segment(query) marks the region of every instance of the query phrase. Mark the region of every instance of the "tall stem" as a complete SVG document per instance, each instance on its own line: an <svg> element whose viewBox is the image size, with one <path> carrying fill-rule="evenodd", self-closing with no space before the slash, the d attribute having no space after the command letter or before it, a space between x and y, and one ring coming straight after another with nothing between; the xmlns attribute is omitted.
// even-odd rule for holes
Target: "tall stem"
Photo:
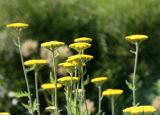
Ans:
<svg viewBox="0 0 160 115"><path fill-rule="evenodd" d="M75 82L75 89L74 87L75 92L74 99L75 103L74 101L75 105L75 114L77 115L77 92L78 94L77 90L78 92L79 80L77 84ZM77 67L75 67L74 69L75 73L74 71L75 75L73 76L77 76Z"/></svg>
<svg viewBox="0 0 160 115"><path fill-rule="evenodd" d="M18 44L17 44L19 49L20 57L23 70L24 75L27 88L27 92L29 93L28 99L29 97L29 101L30 111L31 109L30 113L31 111L31 115L34 115L33 111L32 102L31 94L30 90L29 83L27 76L26 69L25 71L24 61L21 49L21 45L20 36L20 31L22 30L18 30L18 34L17 38Z"/></svg>
<svg viewBox="0 0 160 115"><path fill-rule="evenodd" d="M115 115L114 106L114 97L112 95L111 99L111 103L112 115Z"/></svg>
<svg viewBox="0 0 160 115"><path fill-rule="evenodd" d="M71 114L70 101L70 96L69 92L70 94L69 87L68 85L66 91L67 95L66 93L67 105L67 111L68 115L72 115Z"/></svg>
<svg viewBox="0 0 160 115"><path fill-rule="evenodd" d="M101 86L98 86L99 92L99 97L98 110L98 114L100 115L101 113L101 96L102 98L101 94L102 90L101 91Z"/></svg>
<svg viewBox="0 0 160 115"><path fill-rule="evenodd" d="M135 85L136 81L136 74L137 68L138 56L139 44L137 41L135 44L136 47L135 56L134 66L133 79L132 83L134 84L132 84L133 88L133 103L132 103L134 107L136 104L136 83Z"/></svg>
<svg viewBox="0 0 160 115"><path fill-rule="evenodd" d="M40 115L40 106L39 99L38 86L38 70L35 70L35 86L36 94L37 108L38 115Z"/></svg>
<svg viewBox="0 0 160 115"><path fill-rule="evenodd" d="M87 114L88 114L88 110L86 100L85 94L84 90L85 92L84 83L84 78L83 73L84 75L83 70L83 66L80 67L80 71L81 75L80 73L81 79L81 88L83 92L82 91L81 104L82 104L84 103ZM81 106L82 106L82 105L81 105Z"/></svg>
<svg viewBox="0 0 160 115"><path fill-rule="evenodd" d="M55 55L54 48L52 52L53 54L53 72L52 76L54 73L54 77L55 91L55 100L56 114L58 115L58 111L56 110L58 110L58 106L57 93L57 79L56 68L55 59Z"/></svg>

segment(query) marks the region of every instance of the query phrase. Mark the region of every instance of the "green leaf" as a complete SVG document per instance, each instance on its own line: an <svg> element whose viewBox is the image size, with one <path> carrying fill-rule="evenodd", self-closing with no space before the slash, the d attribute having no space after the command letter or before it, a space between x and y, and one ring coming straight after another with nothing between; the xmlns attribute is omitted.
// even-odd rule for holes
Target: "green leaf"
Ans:
<svg viewBox="0 0 160 115"><path fill-rule="evenodd" d="M33 101L33 112L37 111L38 109L38 107L36 99Z"/></svg>
<svg viewBox="0 0 160 115"><path fill-rule="evenodd" d="M54 82L53 76L51 71L50 73L50 77L49 75L51 83L55 83Z"/></svg>
<svg viewBox="0 0 160 115"><path fill-rule="evenodd" d="M133 88L132 83L131 83L126 80L125 82L129 89L132 90L133 90Z"/></svg>
<svg viewBox="0 0 160 115"><path fill-rule="evenodd" d="M18 92L16 92L15 95L15 97L20 98L24 97L28 97L29 95L29 93L25 91L24 92L22 91Z"/></svg>
<svg viewBox="0 0 160 115"><path fill-rule="evenodd" d="M88 75L87 78L84 82L84 86L88 84L89 84L90 80Z"/></svg>
<svg viewBox="0 0 160 115"><path fill-rule="evenodd" d="M30 110L30 106L26 104L22 103L23 107L29 111Z"/></svg>

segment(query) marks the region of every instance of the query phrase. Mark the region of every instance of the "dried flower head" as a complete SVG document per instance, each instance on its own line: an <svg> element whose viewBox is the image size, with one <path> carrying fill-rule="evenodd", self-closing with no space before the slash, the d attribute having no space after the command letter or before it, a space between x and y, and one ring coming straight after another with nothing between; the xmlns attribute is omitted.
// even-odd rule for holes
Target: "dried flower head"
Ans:
<svg viewBox="0 0 160 115"><path fill-rule="evenodd" d="M39 65L43 65L48 63L47 60L39 59L35 59L37 60L29 60L24 62L24 65L28 66Z"/></svg>
<svg viewBox="0 0 160 115"><path fill-rule="evenodd" d="M27 57L36 52L38 48L38 42L34 40L27 40L23 42L21 46L22 53L24 57Z"/></svg>
<svg viewBox="0 0 160 115"><path fill-rule="evenodd" d="M148 36L146 35L135 34L135 35L126 36L126 38L125 36L126 40L133 42L137 42L146 40L147 38L148 40Z"/></svg>
<svg viewBox="0 0 160 115"><path fill-rule="evenodd" d="M91 44L82 42L78 42L80 43L74 43L69 45L69 47L74 49L75 50L80 53L81 52L90 47L91 47Z"/></svg>
<svg viewBox="0 0 160 115"><path fill-rule="evenodd" d="M41 88L45 90L55 89L55 87L56 85L52 83L45 83L41 85ZM58 83L57 86L57 88L61 88L62 86L62 85Z"/></svg>
<svg viewBox="0 0 160 115"><path fill-rule="evenodd" d="M29 24L23 23L10 23L12 24L7 24L6 27L11 28L19 28L17 29L25 28L29 27Z"/></svg>
<svg viewBox="0 0 160 115"><path fill-rule="evenodd" d="M123 92L123 90L119 89L107 89L101 93L103 94L101 95L106 96L112 96L121 95Z"/></svg>
<svg viewBox="0 0 160 115"><path fill-rule="evenodd" d="M92 38L85 37L82 37L74 39L74 42L83 42L88 43L92 42Z"/></svg>
<svg viewBox="0 0 160 115"><path fill-rule="evenodd" d="M90 113L95 113L96 109L93 101L89 100L91 99L86 99L83 105L82 110L83 111L85 111L86 109L87 106L87 109Z"/></svg>
<svg viewBox="0 0 160 115"><path fill-rule="evenodd" d="M160 110L160 96L158 96L153 100L152 104L156 109Z"/></svg>
<svg viewBox="0 0 160 115"><path fill-rule="evenodd" d="M63 59L64 59L70 56L71 54L72 56L72 53L70 49L67 45L65 45L63 46L58 48L57 50L58 54L58 58Z"/></svg>

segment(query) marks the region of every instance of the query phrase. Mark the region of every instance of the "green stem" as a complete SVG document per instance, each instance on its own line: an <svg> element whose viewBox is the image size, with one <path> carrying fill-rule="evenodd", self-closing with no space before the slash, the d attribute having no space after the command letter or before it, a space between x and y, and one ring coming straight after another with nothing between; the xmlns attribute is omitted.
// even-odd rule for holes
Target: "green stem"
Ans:
<svg viewBox="0 0 160 115"><path fill-rule="evenodd" d="M98 110L98 114L100 115L101 113L101 96L102 98L101 93L102 91L101 86L98 86L99 92L99 97Z"/></svg>
<svg viewBox="0 0 160 115"><path fill-rule="evenodd" d="M55 90L55 103L56 111L56 115L58 115L58 111L56 110L58 110L58 106L57 93L57 77L56 70L55 57L54 49L52 50L53 58L53 71L52 69L53 74L52 75L54 74L54 78Z"/></svg>
<svg viewBox="0 0 160 115"><path fill-rule="evenodd" d="M70 93L69 88L69 87L68 85L66 91L67 89L66 93L67 91L66 97L67 95L66 99L67 97L67 109L68 115L71 115L70 102L70 96L69 91Z"/></svg>
<svg viewBox="0 0 160 115"><path fill-rule="evenodd" d="M111 103L112 115L115 115L114 106L114 97L112 95L111 99Z"/></svg>
<svg viewBox="0 0 160 115"><path fill-rule="evenodd" d="M74 89L75 93L74 98L75 110L75 115L77 115L77 95L78 91L77 93L78 88L79 80L77 84L76 82L74 85L75 86ZM75 75L73 76L77 77L77 67L75 67L74 70Z"/></svg>
<svg viewBox="0 0 160 115"><path fill-rule="evenodd" d="M80 74L81 78L81 88L83 92L82 93L81 102L81 106L83 106L83 102L85 104L85 108L88 115L88 110L86 102L85 92L83 91L85 91L84 84L84 78L83 73L84 75L83 70L83 65L82 67L81 65L80 70L81 76Z"/></svg>
<svg viewBox="0 0 160 115"><path fill-rule="evenodd" d="M27 88L27 92L29 93L28 99L29 97L29 104L31 112L31 115L34 115L33 111L32 102L31 94L30 90L29 83L27 76L27 74L25 70L24 61L21 49L21 45L20 36L20 31L22 30L19 30L18 33L17 42L18 40L18 45L20 56L22 66L24 75Z"/></svg>
<svg viewBox="0 0 160 115"><path fill-rule="evenodd" d="M135 43L136 47L135 56L134 66L133 79L132 83L133 89L133 103L132 103L134 107L136 104L136 75L137 67L138 57L139 43L137 42Z"/></svg>
<svg viewBox="0 0 160 115"><path fill-rule="evenodd" d="M36 94L37 108L38 115L40 115L40 106L39 99L38 86L38 70L35 70L35 86Z"/></svg>

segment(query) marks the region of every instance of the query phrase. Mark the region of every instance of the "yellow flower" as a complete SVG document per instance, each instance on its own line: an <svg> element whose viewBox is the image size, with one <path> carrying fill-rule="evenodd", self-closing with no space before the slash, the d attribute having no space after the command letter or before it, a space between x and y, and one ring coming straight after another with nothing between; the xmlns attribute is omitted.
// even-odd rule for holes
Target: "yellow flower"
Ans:
<svg viewBox="0 0 160 115"><path fill-rule="evenodd" d="M53 89L55 88L55 84L51 83L45 83L41 85L41 88L46 90ZM62 85L58 83L57 86L57 88L61 88L62 86Z"/></svg>
<svg viewBox="0 0 160 115"><path fill-rule="evenodd" d="M148 39L148 36L146 35L142 35L137 34L133 35L127 36L126 37L125 36L126 40L133 42L143 41L144 40Z"/></svg>
<svg viewBox="0 0 160 115"><path fill-rule="evenodd" d="M92 79L91 78L91 82L95 84L100 85L109 79L106 77L97 77Z"/></svg>
<svg viewBox="0 0 160 115"><path fill-rule="evenodd" d="M54 49L60 47L64 45L64 42L54 41L48 41L50 42L45 42L41 44L41 48L42 47L50 49Z"/></svg>
<svg viewBox="0 0 160 115"><path fill-rule="evenodd" d="M82 62L77 61L75 60L67 59L66 62L73 64L75 67L86 66L86 64Z"/></svg>
<svg viewBox="0 0 160 115"><path fill-rule="evenodd" d="M70 69L71 67L71 70L74 66L74 64L68 62L64 62L64 63L57 64L60 66L65 68L69 68Z"/></svg>
<svg viewBox="0 0 160 115"><path fill-rule="evenodd" d="M81 62L81 63L85 63L91 60L92 58L93 60L93 56L84 54L78 54L76 55L75 55L68 57L67 61L70 62L74 61L78 63Z"/></svg>
<svg viewBox="0 0 160 115"><path fill-rule="evenodd" d="M107 90L103 91L102 95L105 96L114 96L119 95L123 93L123 90L119 89L105 89Z"/></svg>
<svg viewBox="0 0 160 115"><path fill-rule="evenodd" d="M6 112L0 112L0 115L10 115L10 113Z"/></svg>
<svg viewBox="0 0 160 115"><path fill-rule="evenodd" d="M76 82L80 79L77 77L66 76L61 78L60 79L59 77L58 82L63 84L66 85L70 85L71 83L71 81Z"/></svg>
<svg viewBox="0 0 160 115"><path fill-rule="evenodd" d="M11 28L26 28L30 25L29 24L23 23L14 23L10 24L7 24L6 27Z"/></svg>
<svg viewBox="0 0 160 115"><path fill-rule="evenodd" d="M123 113L134 115L137 114L145 114L146 112L147 115L155 112L156 110L153 106L147 105L143 105L145 106L139 106L129 107L123 110Z"/></svg>
<svg viewBox="0 0 160 115"><path fill-rule="evenodd" d="M91 44L82 42L80 43L81 42L77 43L74 43L69 45L69 47L74 49L78 52L81 52L90 47L91 47Z"/></svg>
<svg viewBox="0 0 160 115"><path fill-rule="evenodd" d="M24 62L24 65L28 66L37 65L43 65L48 63L47 60L39 59L35 60L29 60Z"/></svg>
<svg viewBox="0 0 160 115"><path fill-rule="evenodd" d="M84 37L80 37L82 38L78 38L74 39L74 42L83 42L90 43L92 40L92 38Z"/></svg>

